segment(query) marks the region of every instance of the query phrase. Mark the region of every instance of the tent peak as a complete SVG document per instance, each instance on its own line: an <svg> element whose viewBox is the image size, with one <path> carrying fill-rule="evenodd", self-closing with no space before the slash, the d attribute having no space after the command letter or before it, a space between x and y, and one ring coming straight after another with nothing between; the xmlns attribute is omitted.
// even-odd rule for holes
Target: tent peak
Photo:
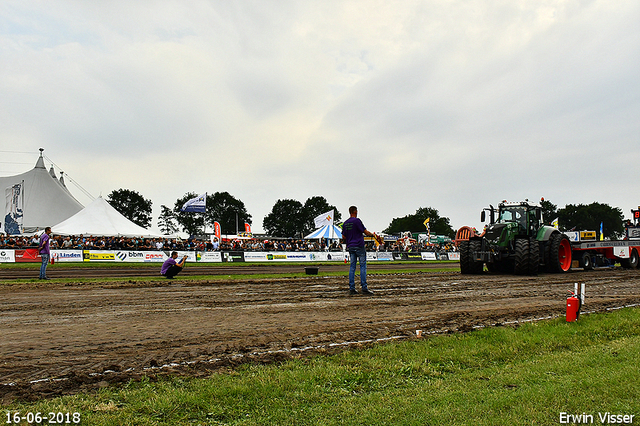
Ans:
<svg viewBox="0 0 640 426"><path fill-rule="evenodd" d="M36 163L35 168L41 168L46 170L45 163L44 165L43 153L44 149L40 147L39 152L40 150L40 155Z"/></svg>

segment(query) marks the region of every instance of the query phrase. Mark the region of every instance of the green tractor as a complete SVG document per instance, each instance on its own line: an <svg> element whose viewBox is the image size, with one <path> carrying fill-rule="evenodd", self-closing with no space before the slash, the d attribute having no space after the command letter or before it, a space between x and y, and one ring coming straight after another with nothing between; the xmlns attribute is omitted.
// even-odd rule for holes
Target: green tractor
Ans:
<svg viewBox="0 0 640 426"><path fill-rule="evenodd" d="M456 237L460 253L460 266L462 274L482 274L485 263L489 272L502 273L513 273L521 275L537 275L539 270L560 273L569 271L572 262L571 245L568 237L555 228L543 224L542 208L527 201L518 203L509 203L505 202L499 203L497 211L492 205L481 212L481 221L485 223L487 210L490 215L490 223L486 226L482 234L478 234L469 227L460 228Z"/></svg>

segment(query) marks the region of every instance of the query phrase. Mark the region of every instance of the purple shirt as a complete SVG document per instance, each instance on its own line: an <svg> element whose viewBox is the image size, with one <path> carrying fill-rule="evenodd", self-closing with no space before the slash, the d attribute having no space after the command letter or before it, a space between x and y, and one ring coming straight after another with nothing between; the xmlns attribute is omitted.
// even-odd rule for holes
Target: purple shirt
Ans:
<svg viewBox="0 0 640 426"><path fill-rule="evenodd" d="M165 275L167 271L168 271L170 267L175 265L178 263L171 257L169 257L163 264L161 268L161 275Z"/></svg>
<svg viewBox="0 0 640 426"><path fill-rule="evenodd" d="M45 232L40 236L39 243L39 253L41 254L45 254L50 255L50 239L49 235Z"/></svg>
<svg viewBox="0 0 640 426"><path fill-rule="evenodd" d="M364 247L364 234L363 234L366 229L364 225L360 219L356 217L351 217L343 223L342 234L348 248L353 247Z"/></svg>

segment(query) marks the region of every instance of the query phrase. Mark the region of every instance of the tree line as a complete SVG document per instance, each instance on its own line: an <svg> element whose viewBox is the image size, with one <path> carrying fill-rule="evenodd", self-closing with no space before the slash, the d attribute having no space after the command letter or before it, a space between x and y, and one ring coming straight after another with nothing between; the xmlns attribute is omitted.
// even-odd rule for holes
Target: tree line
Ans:
<svg viewBox="0 0 640 426"><path fill-rule="evenodd" d="M244 203L227 192L216 192L207 196L205 213L185 213L180 210L185 202L199 195L190 191L176 201L172 208L162 204L157 223L159 229L166 235L181 231L191 235L199 234L207 227L212 230L214 222L220 223L223 234L235 234L239 231L244 231L244 224L252 224L252 217L247 211ZM599 232L602 222L604 238L619 239L624 235L624 217L622 209L595 202L590 204L569 204L559 210L551 201L543 200L541 204L545 222L550 225L557 218L561 231L578 230L594 230ZM315 229L314 218L323 213L333 210L335 215L334 222L339 223L342 217L338 209L322 196L312 196L303 203L294 199L278 199L267 216L263 220L263 228L268 235L276 237L299 238L310 233ZM431 234L442 235L454 238L456 231L451 227L449 218L440 216L439 211L431 207L420 207L414 213L398 218L393 218L388 227L381 232L391 234L408 231L413 232L427 232L425 222L427 218ZM113 190L106 199L114 208L134 223L146 228L152 225L152 202L135 191L127 189Z"/></svg>

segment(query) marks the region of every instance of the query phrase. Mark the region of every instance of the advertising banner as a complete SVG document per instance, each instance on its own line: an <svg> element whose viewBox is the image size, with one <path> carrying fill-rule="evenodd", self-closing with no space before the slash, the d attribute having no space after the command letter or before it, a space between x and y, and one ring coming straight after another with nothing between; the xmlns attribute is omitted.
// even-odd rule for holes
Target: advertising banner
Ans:
<svg viewBox="0 0 640 426"><path fill-rule="evenodd" d="M434 252L422 252L421 255L421 259L419 260L437 260L436 253Z"/></svg>
<svg viewBox="0 0 640 426"><path fill-rule="evenodd" d="M447 253L449 261L450 260L455 260L459 261L460 259L460 253L458 252L449 252Z"/></svg>
<svg viewBox="0 0 640 426"><path fill-rule="evenodd" d="M55 262L83 262L83 254L82 250L51 250L51 256Z"/></svg>
<svg viewBox="0 0 640 426"><path fill-rule="evenodd" d="M164 262L167 257L164 252L158 251L115 251L116 261L127 262Z"/></svg>
<svg viewBox="0 0 640 426"><path fill-rule="evenodd" d="M393 255L393 260L397 261L406 260L407 260L406 253L398 252L394 252Z"/></svg>
<svg viewBox="0 0 640 426"><path fill-rule="evenodd" d="M328 261L332 260L337 261L343 261L344 257L342 252L244 252L244 261L249 262L260 262L305 261Z"/></svg>
<svg viewBox="0 0 640 426"><path fill-rule="evenodd" d="M83 259L85 262L94 261L112 261L110 262L116 261L117 257L115 252L106 250L102 251L96 250L83 250Z"/></svg>
<svg viewBox="0 0 640 426"><path fill-rule="evenodd" d="M406 260L413 261L419 261L424 260L426 259L423 259L422 253L410 252L405 254L407 255ZM431 252L432 253L424 253L427 254L432 254L434 258L430 258L426 260L430 260L436 260L435 253Z"/></svg>
<svg viewBox="0 0 640 426"><path fill-rule="evenodd" d="M216 262L222 262L222 253L220 252L202 252L199 259L199 262L207 262L211 263Z"/></svg>
<svg viewBox="0 0 640 426"><path fill-rule="evenodd" d="M377 260L382 261L391 261L393 260L393 256L392 253L388 252L378 252L377 256Z"/></svg>
<svg viewBox="0 0 640 426"><path fill-rule="evenodd" d="M15 250L15 262L28 262L41 263L42 259L40 256L37 248L32 249L27 249Z"/></svg>
<svg viewBox="0 0 640 426"><path fill-rule="evenodd" d="M244 262L244 252L243 252L237 251L239 252L223 252L222 262Z"/></svg>
<svg viewBox="0 0 640 426"><path fill-rule="evenodd" d="M15 251L12 249L3 249L1 250L0 251L0 263L14 263L15 261Z"/></svg>
<svg viewBox="0 0 640 426"><path fill-rule="evenodd" d="M337 261L344 262L346 256L344 252L340 252L330 251L332 252L327 252L327 260L330 261Z"/></svg>
<svg viewBox="0 0 640 426"><path fill-rule="evenodd" d="M178 253L178 260L185 256L186 254L187 258L187 262L197 262L199 252L191 251L177 251ZM170 257L171 252L165 252L166 256L163 260L169 257Z"/></svg>

